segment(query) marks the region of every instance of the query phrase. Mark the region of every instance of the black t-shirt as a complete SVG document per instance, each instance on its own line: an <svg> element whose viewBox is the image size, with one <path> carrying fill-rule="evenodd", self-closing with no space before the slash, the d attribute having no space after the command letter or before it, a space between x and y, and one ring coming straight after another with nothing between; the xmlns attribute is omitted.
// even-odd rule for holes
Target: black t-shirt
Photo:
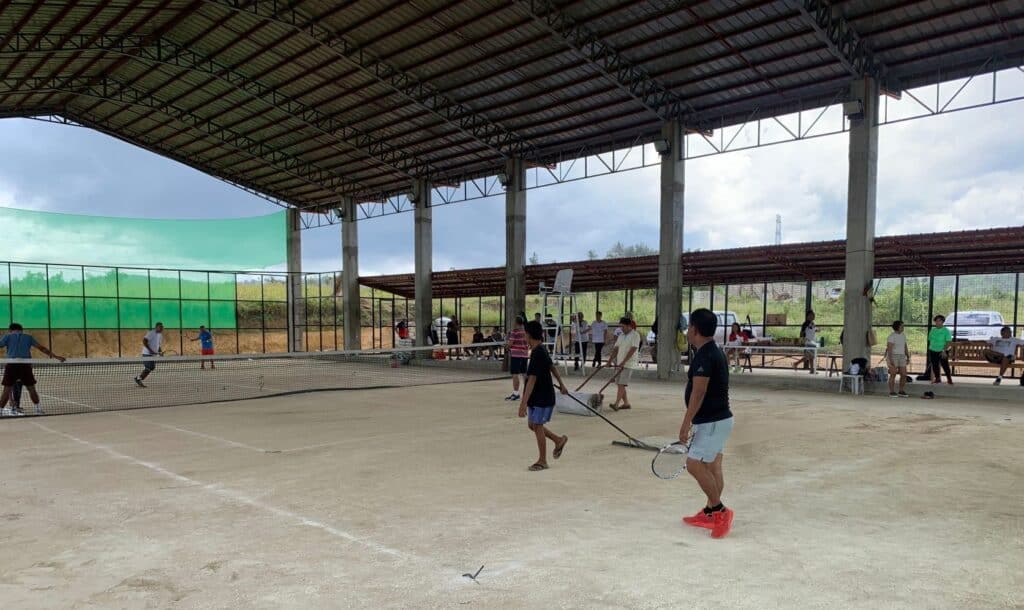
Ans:
<svg viewBox="0 0 1024 610"><path fill-rule="evenodd" d="M696 351L691 362L688 373L688 382L685 392L686 405L689 405L694 377L708 377L708 386L702 405L694 417L692 423L697 424L709 423L726 419L733 416L729 406L728 387L729 377L727 360L723 352L714 341L710 341Z"/></svg>
<svg viewBox="0 0 1024 610"><path fill-rule="evenodd" d="M551 371L552 361L548 353L543 345L539 345L531 350L527 371L527 376L536 377L534 388L527 401L528 406L539 407L554 407L556 398Z"/></svg>

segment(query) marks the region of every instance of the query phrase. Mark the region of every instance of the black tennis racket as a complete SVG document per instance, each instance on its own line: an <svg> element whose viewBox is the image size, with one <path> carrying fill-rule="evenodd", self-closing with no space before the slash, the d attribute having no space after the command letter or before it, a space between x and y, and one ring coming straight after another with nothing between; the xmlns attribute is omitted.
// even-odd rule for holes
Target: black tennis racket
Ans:
<svg viewBox="0 0 1024 610"><path fill-rule="evenodd" d="M659 450L658 454L652 459L651 467L654 475L659 478L665 480L677 479L686 469L686 464L690 442L684 443L677 441L667 445Z"/></svg>

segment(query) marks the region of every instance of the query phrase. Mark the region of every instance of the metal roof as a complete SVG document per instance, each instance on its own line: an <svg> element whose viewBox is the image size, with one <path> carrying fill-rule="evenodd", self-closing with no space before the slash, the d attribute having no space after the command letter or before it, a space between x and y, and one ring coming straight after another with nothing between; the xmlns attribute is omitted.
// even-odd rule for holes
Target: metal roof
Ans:
<svg viewBox="0 0 1024 610"><path fill-rule="evenodd" d="M984 230L880 237L875 240L875 276L880 278L942 276L1024 272L1024 226ZM845 277L845 240L829 241L683 253L682 258L684 286L700 286L773 282L840 280ZM542 281L549 284L560 269L574 269L573 290L585 292L657 287L658 281L658 256L634 258L604 259L527 266L525 270L527 293L536 293ZM505 295L505 267L433 272L432 291L434 298ZM360 277L361 285L414 299L414 274Z"/></svg>
<svg viewBox="0 0 1024 610"><path fill-rule="evenodd" d="M1024 65L1024 0L932 1L700 0L342 0L74 0L68 1L0 0L0 117L54 114L102 131L290 205L307 208L336 207L342 195L366 201L407 190L415 177L443 184L496 173L510 155L545 164L655 139L666 119L678 118L686 129L705 130L832 103L846 95L851 79L874 75L891 91L973 75L980 68Z"/></svg>

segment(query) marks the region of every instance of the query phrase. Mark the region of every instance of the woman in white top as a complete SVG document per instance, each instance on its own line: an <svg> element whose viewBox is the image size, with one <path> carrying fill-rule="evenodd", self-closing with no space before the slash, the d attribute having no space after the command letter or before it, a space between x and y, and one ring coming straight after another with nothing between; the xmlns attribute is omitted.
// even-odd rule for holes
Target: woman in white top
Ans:
<svg viewBox="0 0 1024 610"><path fill-rule="evenodd" d="M816 348L818 344L817 341L815 320L816 316L814 311L808 310L800 331L800 338L803 342L805 347ZM816 364L814 361L816 357L816 349L809 349L804 351L803 356L792 366L796 371L801 365L806 363L810 369L810 374L816 374Z"/></svg>
<svg viewBox="0 0 1024 610"><path fill-rule="evenodd" d="M907 371L910 363L910 354L906 336L903 331L904 326L902 321L898 320L892 323L893 332L887 339L887 345L885 354L889 370L889 396L892 398L899 397L907 399L908 395L905 391L908 375ZM898 395L895 389L896 374L900 374L900 382Z"/></svg>

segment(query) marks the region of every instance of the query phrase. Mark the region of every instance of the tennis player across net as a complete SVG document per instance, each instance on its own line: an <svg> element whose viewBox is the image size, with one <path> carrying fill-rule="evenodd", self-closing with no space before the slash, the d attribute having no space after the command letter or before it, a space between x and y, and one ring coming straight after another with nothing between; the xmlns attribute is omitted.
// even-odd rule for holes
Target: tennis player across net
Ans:
<svg viewBox="0 0 1024 610"><path fill-rule="evenodd" d="M491 361L433 359L436 347L383 350L316 352L239 356L203 356L109 359L70 359L62 363L55 360L0 360L0 364L31 364L43 412L48 415L198 404L242 400L318 391L355 390L483 381L505 378L499 363ZM133 381L143 369L146 360L151 361L156 368L141 388ZM28 416L35 413L26 387L21 393L20 407ZM208 368L212 359L217 368Z"/></svg>

